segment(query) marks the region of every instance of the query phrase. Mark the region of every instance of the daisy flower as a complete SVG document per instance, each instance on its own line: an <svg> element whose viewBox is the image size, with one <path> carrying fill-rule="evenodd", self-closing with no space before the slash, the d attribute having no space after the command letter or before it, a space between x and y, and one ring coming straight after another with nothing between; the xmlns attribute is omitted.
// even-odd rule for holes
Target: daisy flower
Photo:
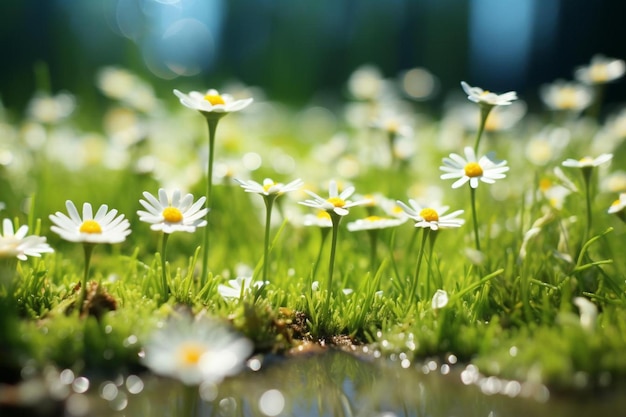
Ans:
<svg viewBox="0 0 626 417"><path fill-rule="evenodd" d="M249 293L253 288L258 289L264 285L267 285L269 282L258 281L252 282L253 276L244 277L240 276L235 279L228 280L228 285L219 284L217 290L222 297L227 300L232 299L239 299L245 294Z"/></svg>
<svg viewBox="0 0 626 417"><path fill-rule="evenodd" d="M587 156L577 160L570 158L563 161L562 165L566 167L578 168L585 169L597 167L602 164L611 160L613 156L612 154L602 154L595 158Z"/></svg>
<svg viewBox="0 0 626 417"><path fill-rule="evenodd" d="M623 212L623 211L626 207L626 193L622 193L618 196L620 197L612 203L608 210L609 215L610 214L617 214Z"/></svg>
<svg viewBox="0 0 626 417"><path fill-rule="evenodd" d="M118 211L114 209L109 211L107 205L101 204L94 217L91 204L87 202L83 204L82 218L72 200L66 200L66 206L69 216L61 212L57 212L49 217L54 224L50 229L65 240L72 242L79 242L95 244L100 243L109 243L111 244L123 242L131 232L129 221L121 214L117 216Z"/></svg>
<svg viewBox="0 0 626 417"><path fill-rule="evenodd" d="M352 185L348 187L340 193L338 193L337 181L331 180L329 184L329 198L324 198L310 191L306 190L304 191L314 199L310 200L306 200L299 203L306 206L323 210L343 217L349 213L349 208L360 205L367 204L371 201L369 200L362 200L353 202L347 199L354 193L355 189Z"/></svg>
<svg viewBox="0 0 626 417"><path fill-rule="evenodd" d="M252 103L253 98L235 100L230 94L220 94L216 89L209 89L205 94L195 91L186 94L174 88L174 93L185 107L205 113L222 113L224 114L238 111L244 109Z"/></svg>
<svg viewBox="0 0 626 417"><path fill-rule="evenodd" d="M593 57L589 66L583 66L576 69L574 75L580 81L587 84L605 84L620 78L623 76L626 71L626 64L623 60L610 58L605 57L601 55L597 55Z"/></svg>
<svg viewBox="0 0 626 417"><path fill-rule="evenodd" d="M221 382L225 377L233 375L241 370L245 361L252 352L253 344L247 339L223 324L205 317L194 319L190 317L172 317L163 326L152 333L145 343L142 359L143 364L156 374L176 379L187 385L199 385L204 382L217 383Z"/></svg>
<svg viewBox="0 0 626 417"><path fill-rule="evenodd" d="M286 184L274 182L271 178L265 178L262 184L252 180L245 181L237 179L236 180L246 192L260 194L264 196L279 195L292 191L298 190L304 183L301 179L297 179Z"/></svg>
<svg viewBox="0 0 626 417"><path fill-rule="evenodd" d="M2 233L0 236L0 257L15 257L20 260L26 261L28 256L40 257L42 253L51 253L55 251L46 243L46 238L34 235L26 236L28 232L28 226L22 225L15 232L12 221L8 219L4 219L2 223Z"/></svg>
<svg viewBox="0 0 626 417"><path fill-rule="evenodd" d="M496 180L505 178L505 173L510 169L506 165L508 161L495 161L488 155L483 156L478 160L474 151L471 147L464 147L465 158L457 154L453 153L443 159L443 165L439 168L446 173L441 175L441 179L459 179L452 184L453 189L458 188L469 182L471 188L477 188L480 181L489 184L493 184Z"/></svg>
<svg viewBox="0 0 626 417"><path fill-rule="evenodd" d="M332 228L332 220L330 216L327 211L323 210L319 210L316 214L306 214L303 219L303 226L316 226L322 228Z"/></svg>
<svg viewBox="0 0 626 417"><path fill-rule="evenodd" d="M460 215L464 213L464 210L458 210L448 214L444 214L449 210L449 206L424 207L419 204L415 200L409 199L409 206L401 201L397 201L397 203L409 217L416 221L415 227L424 228L428 228L434 231L441 229L452 228L456 228L460 227L464 224L465 220L456 218Z"/></svg>
<svg viewBox="0 0 626 417"><path fill-rule="evenodd" d="M566 82L562 80L557 80L554 83L542 86L539 91L541 99L548 108L552 110L565 110L578 112L583 110L589 106L593 99L593 92L588 86L573 82Z"/></svg>
<svg viewBox="0 0 626 417"><path fill-rule="evenodd" d="M391 218L376 216L368 216L368 217L351 222L347 224L347 229L350 231L375 230L384 229L398 226L404 222L404 219L395 218Z"/></svg>
<svg viewBox="0 0 626 417"><path fill-rule="evenodd" d="M462 80L461 85L467 95L469 100L479 104L489 106L489 107L503 105L509 105L517 99L517 93L513 91L501 94L496 94L487 90L484 90L478 87L473 87Z"/></svg>
<svg viewBox="0 0 626 417"><path fill-rule="evenodd" d="M151 224L150 229L157 231L162 231L167 234L179 231L194 233L196 228L206 226L207 222L205 218L208 208L201 208L207 198L202 197L195 202L192 194L188 193L183 196L179 189L174 190L171 199L164 188L158 189L158 198L147 192L143 193L145 200L139 200L140 204L147 210L138 210L137 213L141 221Z"/></svg>

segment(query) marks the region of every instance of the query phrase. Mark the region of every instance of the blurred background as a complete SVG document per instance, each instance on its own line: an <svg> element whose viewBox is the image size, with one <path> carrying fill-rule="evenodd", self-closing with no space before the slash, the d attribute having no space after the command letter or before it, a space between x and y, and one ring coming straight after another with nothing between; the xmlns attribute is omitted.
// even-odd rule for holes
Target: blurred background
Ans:
<svg viewBox="0 0 626 417"><path fill-rule="evenodd" d="M421 67L435 75L439 91L460 90L460 80L498 92L517 90L530 104L535 100L538 86L559 78L570 80L576 67L587 64L595 53L622 59L626 58L626 3L622 0L213 0L3 0L0 6L0 41L2 57L0 68L0 98L7 109L20 113L36 90L68 91L79 96L81 102L102 100L93 84L98 70L105 66L117 66L129 69L150 82L162 97L170 96L172 87L184 90L218 87L232 80L262 88L270 99L298 105L346 95L346 81L357 67L368 63L377 67L385 77L394 77L411 68ZM620 102L626 98L626 87L623 82L609 89L606 101Z"/></svg>

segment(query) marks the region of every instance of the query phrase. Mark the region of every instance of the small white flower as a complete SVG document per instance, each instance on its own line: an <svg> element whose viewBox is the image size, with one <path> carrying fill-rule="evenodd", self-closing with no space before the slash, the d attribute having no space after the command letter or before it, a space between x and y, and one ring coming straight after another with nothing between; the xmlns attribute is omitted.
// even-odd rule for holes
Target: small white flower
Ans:
<svg viewBox="0 0 626 417"><path fill-rule="evenodd" d="M409 200L410 207L401 201L397 201L398 204L411 219L416 220L415 227L428 228L432 230L436 230L450 228L457 228L463 225L465 221L464 219L458 219L457 217L465 212L462 210L458 210L448 214L444 214L448 211L449 206L442 206L436 205L432 207L428 207L422 206L414 200L410 199Z"/></svg>
<svg viewBox="0 0 626 417"><path fill-rule="evenodd" d="M444 307L448 304L449 299L448 295L446 291L441 289L438 289L435 293L432 298L432 303L431 301L432 309L435 310L440 309Z"/></svg>
<svg viewBox="0 0 626 417"><path fill-rule="evenodd" d="M66 206L69 216L61 212L57 212L49 217L54 224L51 228L52 231L60 235L63 239L73 242L98 243L109 243L111 244L123 242L131 232L129 222L122 213L116 217L118 211L114 209L109 211L107 205L101 205L94 216L91 203L83 203L82 219L76 207L72 201L66 200Z"/></svg>
<svg viewBox="0 0 626 417"><path fill-rule="evenodd" d="M602 164L611 160L613 156L612 154L603 154L595 158L587 156L584 157L579 160L571 159L567 159L561 164L566 167L579 168L590 168L597 167Z"/></svg>
<svg viewBox="0 0 626 417"><path fill-rule="evenodd" d="M40 257L42 253L51 253L55 251L46 243L46 238L34 235L26 236L28 232L28 226L24 225L20 226L16 232L10 219L4 219L2 223L3 229L0 238L0 257L17 257L17 259L25 261L28 256Z"/></svg>
<svg viewBox="0 0 626 417"><path fill-rule="evenodd" d="M351 222L347 224L347 230L352 231L373 230L384 229L398 226L403 223L404 223L405 219L395 218L389 218L377 216L368 216L368 217Z"/></svg>
<svg viewBox="0 0 626 417"><path fill-rule="evenodd" d="M587 84L605 84L620 78L626 73L626 64L623 60L617 59L607 58L601 55L597 55L592 58L590 65L581 67L575 70L575 77L580 81Z"/></svg>
<svg viewBox="0 0 626 417"><path fill-rule="evenodd" d="M478 161L472 147L464 147L465 158L455 153L450 154L450 156L443 159L443 165L439 168L446 173L441 175L440 179L459 179L453 183L452 188L458 188L468 182L472 188L477 188L480 181L489 184L495 183L495 180L505 178L505 173L510 169L506 165L508 161L495 161L488 155L482 156Z"/></svg>
<svg viewBox="0 0 626 417"><path fill-rule="evenodd" d="M557 80L554 83L542 86L539 91L541 99L548 108L552 110L565 110L578 112L583 110L591 104L593 97L593 92L588 86L573 82L566 82L562 80Z"/></svg>
<svg viewBox="0 0 626 417"><path fill-rule="evenodd" d="M509 105L517 99L517 93L513 91L501 94L496 94L478 87L472 87L462 80L461 84L463 89L468 96L469 100L482 105L492 106L505 105Z"/></svg>
<svg viewBox="0 0 626 417"><path fill-rule="evenodd" d="M348 208L369 203L369 200L362 200L354 202L347 200L354 192L355 190L353 186L348 187L340 193L338 193L337 183L332 179L329 184L329 197L326 199L310 191L305 190L306 193L313 197L313 200L307 200L298 203L306 206L323 210L334 213L340 216L346 216L349 212Z"/></svg>
<svg viewBox="0 0 626 417"><path fill-rule="evenodd" d="M265 283L261 281L252 282L252 276L244 277L239 275L236 279L232 279L228 281L228 285L219 284L217 289L219 294L226 300L233 299L238 299L242 296L250 292L252 288L257 289L269 283L266 281Z"/></svg>
<svg viewBox="0 0 626 417"><path fill-rule="evenodd" d="M185 107L205 113L228 113L238 111L243 109L252 103L253 99L251 98L236 100L229 94L220 94L217 90L213 89L208 90L205 94L196 91L192 91L187 94L183 93L176 89L172 90Z"/></svg>
<svg viewBox="0 0 626 417"><path fill-rule="evenodd" d="M618 199L613 202L609 208L608 211L609 214L615 214L623 212L623 211L626 207L626 193L621 193Z"/></svg>
<svg viewBox="0 0 626 417"><path fill-rule="evenodd" d="M252 180L245 181L237 179L236 180L246 192L259 194L264 196L275 195L280 195L292 191L298 190L304 183L301 179L297 179L286 184L274 182L271 178L265 178L262 185Z"/></svg>
<svg viewBox="0 0 626 417"><path fill-rule="evenodd" d="M207 223L204 218L208 212L208 208L201 208L207 198L202 197L193 203L193 195L188 193L181 198L181 190L175 189L170 200L165 189L161 188L158 191L159 200L148 192L142 193L146 200L140 200L141 205L148 211L138 210L137 213L140 220L151 224L150 229L157 231L162 231L169 234L178 231L193 233L197 227L204 227Z"/></svg>
<svg viewBox="0 0 626 417"><path fill-rule="evenodd" d="M31 117L40 122L49 124L56 123L70 116L75 109L76 105L74 96L68 93L59 93L58 95L52 96L45 94L39 94L32 98L28 104L27 112Z"/></svg>
<svg viewBox="0 0 626 417"><path fill-rule="evenodd" d="M177 379L187 385L198 385L204 382L219 383L226 377L233 375L241 370L246 359L252 353L253 345L248 339L240 335L222 323L204 317L195 320L190 317L177 317L169 320L149 337L144 346L143 364L153 372L157 374Z"/></svg>
<svg viewBox="0 0 626 417"><path fill-rule="evenodd" d="M573 302L579 308L580 314L580 319L581 327L586 330L593 330L595 326L598 312L596 305L587 299L582 297L576 297Z"/></svg>
<svg viewBox="0 0 626 417"><path fill-rule="evenodd" d="M303 219L303 226L315 226L323 228L332 228L332 220L329 214L324 210L319 210L317 214L306 214Z"/></svg>

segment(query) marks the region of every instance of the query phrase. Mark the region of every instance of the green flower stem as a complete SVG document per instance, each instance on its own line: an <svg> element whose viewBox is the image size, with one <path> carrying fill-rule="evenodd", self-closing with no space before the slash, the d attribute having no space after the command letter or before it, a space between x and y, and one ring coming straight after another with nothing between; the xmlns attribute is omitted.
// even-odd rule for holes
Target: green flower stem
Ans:
<svg viewBox="0 0 626 417"><path fill-rule="evenodd" d="M378 230L369 230L368 233L370 240L370 268L372 272L373 274L376 268L377 252L378 234Z"/></svg>
<svg viewBox="0 0 626 417"><path fill-rule="evenodd" d="M341 220L341 216L332 211L329 212L333 225L332 230L331 247L329 265L329 269L326 286L327 292L323 312L325 318L330 319L330 305L332 289L332 283L336 248L339 225Z"/></svg>
<svg viewBox="0 0 626 417"><path fill-rule="evenodd" d="M474 151L477 155L480 142L488 116L493 106L481 104L480 107L480 116L481 118L475 141Z"/></svg>
<svg viewBox="0 0 626 417"><path fill-rule="evenodd" d="M185 417L192 417L196 415L196 409L198 402L199 391L197 386L184 386L183 389L184 390L183 394L182 405L183 409L182 416Z"/></svg>
<svg viewBox="0 0 626 417"><path fill-rule="evenodd" d="M83 245L85 261L84 268L84 272L78 304L79 314L82 313L83 305L86 299L87 284L89 273L91 258L92 254L95 244L91 243L84 242Z"/></svg>
<svg viewBox="0 0 626 417"><path fill-rule="evenodd" d="M583 244L588 240L591 233L592 225L591 195L591 181L592 167L584 167L583 170L583 174L585 186L586 212L586 217L587 221L585 234L583 238Z"/></svg>
<svg viewBox="0 0 626 417"><path fill-rule="evenodd" d="M409 298L410 302L416 301L415 299L417 291L418 286L418 282L420 270L425 248L430 229L425 227L422 232L422 237L421 244L419 252L415 271L413 279L410 287Z"/></svg>
<svg viewBox="0 0 626 417"><path fill-rule="evenodd" d="M471 187L470 186L471 198L471 202L472 214L474 230L475 245L477 250L481 252L480 245L478 227L477 215L476 208L476 196L475 198L476 189Z"/></svg>
<svg viewBox="0 0 626 417"><path fill-rule="evenodd" d="M209 134L208 162L207 177L206 205L208 210L206 215L207 225L204 230L203 241L202 271L201 274L201 286L205 285L208 278L208 268L209 246L210 229L208 223L212 205L212 183L215 141L216 130L219 120L224 114L217 113L205 113L204 115L207 121Z"/></svg>
<svg viewBox="0 0 626 417"><path fill-rule="evenodd" d="M426 297L428 298L432 297L431 290L431 274L432 268L431 261L432 263L435 242L438 235L439 230L431 230L429 234L429 251L427 263L427 269L426 292Z"/></svg>
<svg viewBox="0 0 626 417"><path fill-rule="evenodd" d="M277 196L278 195L271 195L265 196L264 194L264 200L266 207L266 213L264 246L263 269L263 282L267 281L269 262L270 231L271 217L273 204Z"/></svg>
<svg viewBox="0 0 626 417"><path fill-rule="evenodd" d="M167 242L169 237L169 233L163 233L162 243L161 250L161 259L162 281L162 289L164 298L163 299L164 302L169 298L170 290L167 282L166 265L166 254Z"/></svg>
<svg viewBox="0 0 626 417"><path fill-rule="evenodd" d="M331 229L323 226L320 230L321 234L321 238L320 245L318 253L313 269L311 276L310 290L312 291L312 285L315 280L316 275L323 251L327 237Z"/></svg>

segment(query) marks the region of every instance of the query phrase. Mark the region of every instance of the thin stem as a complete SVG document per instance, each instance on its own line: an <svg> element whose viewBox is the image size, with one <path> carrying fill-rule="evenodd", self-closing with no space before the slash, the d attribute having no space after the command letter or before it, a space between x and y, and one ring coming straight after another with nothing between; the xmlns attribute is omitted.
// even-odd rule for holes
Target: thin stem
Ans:
<svg viewBox="0 0 626 417"><path fill-rule="evenodd" d="M91 257L95 244L89 243L83 243L85 261L84 268L84 272L80 295L78 302L79 314L82 313L83 305L86 299L87 283L89 275L89 271L90 267Z"/></svg>
<svg viewBox="0 0 626 417"><path fill-rule="evenodd" d="M334 265L338 232L341 216L333 212L329 213L330 214L333 226L332 231L331 248L329 264L329 270L328 274L326 287L327 291L324 310L323 310L325 317L330 318L330 304L332 288L332 284Z"/></svg>
<svg viewBox="0 0 626 417"><path fill-rule="evenodd" d="M415 301L416 291L417 293L419 275L422 261L426 244L426 241L428 237L430 229L425 227L422 232L422 237L421 244L419 252L415 271L412 283L410 289L409 298L410 302Z"/></svg>
<svg viewBox="0 0 626 417"><path fill-rule="evenodd" d="M475 153L478 154L478 149L480 142L488 116L493 106L487 105L480 105L480 116L481 118L475 141L474 150Z"/></svg>
<svg viewBox="0 0 626 417"><path fill-rule="evenodd" d="M585 191L586 205L586 220L587 218L586 230L583 241L583 245L585 241L586 242L590 235L592 227L592 222L591 199L590 191L591 185L590 186L591 181L591 170L588 172L584 172Z"/></svg>
<svg viewBox="0 0 626 417"><path fill-rule="evenodd" d="M430 239L429 240L429 251L427 263L427 269L426 292L426 298L431 298L431 276L432 266L431 264L433 256L435 242L438 235L438 230L431 230L429 234Z"/></svg>
<svg viewBox="0 0 626 417"><path fill-rule="evenodd" d="M215 136L218 122L222 115L208 114L205 117L207 121L209 134L208 161L207 177L206 182L207 187L206 194L206 205L208 209L206 216L206 220L208 224L209 217L213 203L212 198L212 180L213 170L214 152ZM208 278L208 268L209 246L210 228L208 226L204 228L203 243L202 269L201 276L201 286L205 285Z"/></svg>
<svg viewBox="0 0 626 417"><path fill-rule="evenodd" d="M319 265L325 244L325 242L331 228L323 227L321 229L320 227L321 235L321 239L320 246L316 260L313 269L311 279L311 287L312 289L312 284L315 280L316 274L317 274L317 270Z"/></svg>
<svg viewBox="0 0 626 417"><path fill-rule="evenodd" d="M161 250L161 261L162 279L163 301L165 302L169 296L170 292L170 289L167 282L166 265L166 254L167 242L169 237L169 233L163 233L162 243Z"/></svg>
<svg viewBox="0 0 626 417"><path fill-rule="evenodd" d="M266 215L265 234L264 247L263 270L263 282L265 283L267 280L269 261L270 232L271 217L272 209L273 204L276 198L276 195L269 195L267 196L263 196L266 207Z"/></svg>
<svg viewBox="0 0 626 417"><path fill-rule="evenodd" d="M370 268L372 272L372 274L375 270L377 255L378 232L378 230L370 230L369 229L368 234L370 238Z"/></svg>
<svg viewBox="0 0 626 417"><path fill-rule="evenodd" d="M475 188L470 187L471 197L471 202L472 214L474 229L475 245L477 250L481 252L480 245L478 227L477 215L476 208Z"/></svg>

